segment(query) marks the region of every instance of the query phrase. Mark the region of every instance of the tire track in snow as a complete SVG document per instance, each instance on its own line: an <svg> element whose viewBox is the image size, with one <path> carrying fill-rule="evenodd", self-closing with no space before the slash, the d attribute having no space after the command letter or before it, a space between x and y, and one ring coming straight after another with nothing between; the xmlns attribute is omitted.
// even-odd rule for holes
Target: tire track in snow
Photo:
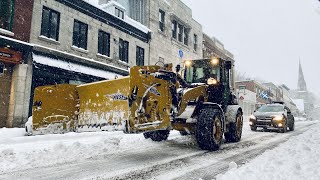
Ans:
<svg viewBox="0 0 320 180"><path fill-rule="evenodd" d="M255 133L249 134L254 137L246 136L241 142L237 143L223 144L219 151L211 152L199 150L196 145L192 147L175 143L173 139L168 142L164 142L160 149L152 148L137 152L127 152L123 154L117 154L111 157L103 155L88 159L79 162L60 164L53 166L42 167L0 174L0 179L89 179L148 179L156 177L161 178L163 174L168 175L173 178L180 178L184 179L190 177L198 178L203 177L205 178L214 176L225 171L230 161L234 161L241 164L244 160L256 157L267 149L265 143L270 141L276 136L283 136L280 141L283 142L285 138L302 133L312 124L304 124L298 125L296 131L285 134L271 133ZM274 141L272 148L281 143L277 141ZM191 172L191 174L184 175L187 172ZM209 174L204 172L210 172Z"/></svg>

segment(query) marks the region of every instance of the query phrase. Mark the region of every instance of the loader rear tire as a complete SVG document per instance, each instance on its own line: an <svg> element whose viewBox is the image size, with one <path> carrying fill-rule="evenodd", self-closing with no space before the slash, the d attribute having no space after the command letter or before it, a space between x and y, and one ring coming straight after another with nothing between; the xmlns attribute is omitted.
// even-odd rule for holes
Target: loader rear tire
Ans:
<svg viewBox="0 0 320 180"><path fill-rule="evenodd" d="M227 131L225 134L225 138L227 142L239 142L241 140L242 134L243 121L242 112L239 110L238 110L235 118L235 122L231 122L229 125L228 133Z"/></svg>
<svg viewBox="0 0 320 180"><path fill-rule="evenodd" d="M143 132L143 137L144 135L145 139L149 139L151 137L151 133L153 132L145 132L144 134Z"/></svg>
<svg viewBox="0 0 320 180"><path fill-rule="evenodd" d="M170 132L169 130L156 130L158 131L149 132L150 134L150 138L154 141L158 141L156 142L167 140L168 137Z"/></svg>
<svg viewBox="0 0 320 180"><path fill-rule="evenodd" d="M217 150L219 149L223 139L223 122L224 124L222 114L223 116L223 114L220 109L215 109L211 107L206 107L200 111L199 117L197 121L197 127L196 136L197 142L200 148L204 150L208 150L212 151Z"/></svg>

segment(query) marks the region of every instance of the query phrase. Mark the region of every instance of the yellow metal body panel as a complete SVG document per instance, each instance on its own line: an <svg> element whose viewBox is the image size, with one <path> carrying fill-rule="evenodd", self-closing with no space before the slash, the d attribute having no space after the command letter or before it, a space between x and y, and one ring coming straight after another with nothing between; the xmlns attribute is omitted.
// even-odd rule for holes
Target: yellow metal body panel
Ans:
<svg viewBox="0 0 320 180"><path fill-rule="evenodd" d="M130 89L129 98L136 97L132 102L130 108L129 106L130 114L128 128L128 132L132 133L144 131L150 131L160 129L169 129L171 125L170 122L170 112L172 99L169 87L169 82L158 78L155 78L153 73L157 73L160 68L159 66L144 66L142 67L132 67L130 70ZM138 91L134 94L135 89ZM149 88L150 88L148 92L146 92L148 88ZM151 88L150 87L156 85Z"/></svg>
<svg viewBox="0 0 320 180"><path fill-rule="evenodd" d="M198 100L199 97L202 96L205 103L207 100L207 96L208 98L207 91L207 86L203 85L204 86L199 86L194 88L188 89L188 91L182 96L182 100L180 101L179 110L179 114L177 115L181 115L185 110L187 106L187 103L192 100Z"/></svg>
<svg viewBox="0 0 320 180"><path fill-rule="evenodd" d="M41 128L43 131L51 125L59 123L59 129L68 130L75 128L75 124L77 120L77 113L78 109L77 107L78 99L78 95L76 91L76 85L63 84L59 85L43 86L35 88L33 107L32 109L33 111L33 131L40 131Z"/></svg>
<svg viewBox="0 0 320 180"><path fill-rule="evenodd" d="M113 80L109 80L92 83L81 85L76 88L78 92L80 100L80 104L79 119L78 125L81 126L85 125L98 127L109 125L123 125L123 121L128 119L128 115L129 111L128 106L129 82L129 77L126 77Z"/></svg>

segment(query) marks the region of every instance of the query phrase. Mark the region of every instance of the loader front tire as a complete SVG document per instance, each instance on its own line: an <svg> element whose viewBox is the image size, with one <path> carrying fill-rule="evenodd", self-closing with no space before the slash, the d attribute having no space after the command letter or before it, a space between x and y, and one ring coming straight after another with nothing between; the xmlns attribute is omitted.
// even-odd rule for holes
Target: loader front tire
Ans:
<svg viewBox="0 0 320 180"><path fill-rule="evenodd" d="M200 148L204 150L208 150L212 151L217 150L219 149L223 139L223 122L224 124L222 114L223 116L223 114L220 109L215 109L211 107L205 107L205 108L201 110L197 121L197 127L196 136L197 142Z"/></svg>
<svg viewBox="0 0 320 180"><path fill-rule="evenodd" d="M158 141L156 142L167 140L168 137L170 132L169 130L156 130L158 131L149 132L150 134L150 138L154 141Z"/></svg>
<svg viewBox="0 0 320 180"><path fill-rule="evenodd" d="M225 138L227 142L239 142L241 139L242 135L243 119L242 113L239 109L235 117L235 122L231 122L229 125L228 133L227 131L225 134Z"/></svg>

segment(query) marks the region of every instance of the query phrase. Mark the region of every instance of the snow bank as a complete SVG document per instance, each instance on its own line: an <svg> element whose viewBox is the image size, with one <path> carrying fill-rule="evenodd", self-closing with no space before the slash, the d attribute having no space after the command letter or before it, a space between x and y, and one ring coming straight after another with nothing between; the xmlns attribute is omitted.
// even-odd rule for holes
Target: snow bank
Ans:
<svg viewBox="0 0 320 180"><path fill-rule="evenodd" d="M320 179L320 170L319 172L320 162L319 160L320 156L320 123L317 123L316 125L306 132L299 136L293 137L286 142L282 144L278 147L272 150L267 151L247 164L237 169L234 163L230 169L226 174L217 176L217 180L227 180L231 179L236 180L240 180L244 179L249 180L253 180L260 179L258 180L286 179L295 180L305 179L316 180Z"/></svg>
<svg viewBox="0 0 320 180"><path fill-rule="evenodd" d="M15 130L11 129L8 131L1 130L5 136L0 143L0 173L16 171L32 168L55 165L63 163L67 163L83 161L90 158L98 158L101 156L110 156L122 154L131 151L140 151L152 147L160 148L166 144L151 141L150 139L146 140L142 134L125 134L122 132L99 132L56 134L49 135L29 136L24 136L24 129L19 129ZM172 143L172 142L189 145L196 142L190 140L191 136L181 137L177 131L173 131L168 139L170 140L164 143Z"/></svg>
<svg viewBox="0 0 320 180"><path fill-rule="evenodd" d="M23 128L0 128L0 144L2 141L6 141L8 138L19 137L20 137L25 135L25 129Z"/></svg>

